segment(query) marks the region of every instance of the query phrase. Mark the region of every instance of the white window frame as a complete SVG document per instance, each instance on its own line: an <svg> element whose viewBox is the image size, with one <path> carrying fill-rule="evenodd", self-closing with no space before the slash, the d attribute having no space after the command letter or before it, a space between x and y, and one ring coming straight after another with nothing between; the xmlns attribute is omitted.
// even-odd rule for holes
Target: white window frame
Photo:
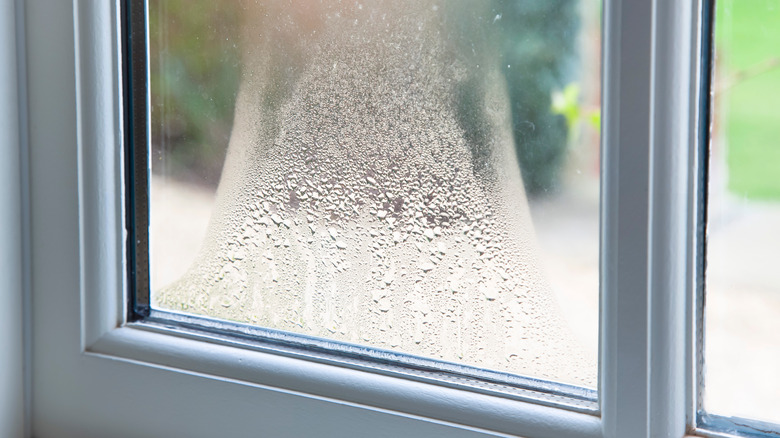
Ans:
<svg viewBox="0 0 780 438"><path fill-rule="evenodd" d="M695 428L697 374L696 369L694 270L698 144L701 1L607 0L604 7L602 103L602 180L600 414L595 415L264 352L223 339L188 336L125 322L125 261L122 186L123 123L116 1L102 0L4 0L0 6L0 64L16 65L16 72L0 71L0 90L19 90L20 97L0 101L2 141L0 180L0 262L0 273L10 282L0 293L0 322L9 324L8 332L0 327L0 347L15 354L0 357L0 377L6 370L14 382L32 382L0 387L0 419L16 426L9 436L61 437L372 436L441 437L525 436L531 438L681 437Z"/></svg>

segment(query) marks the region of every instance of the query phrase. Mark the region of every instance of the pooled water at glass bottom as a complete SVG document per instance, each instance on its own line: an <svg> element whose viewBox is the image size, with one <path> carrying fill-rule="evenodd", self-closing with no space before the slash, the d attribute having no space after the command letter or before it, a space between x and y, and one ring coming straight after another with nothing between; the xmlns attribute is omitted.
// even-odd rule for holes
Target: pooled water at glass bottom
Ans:
<svg viewBox="0 0 780 438"><path fill-rule="evenodd" d="M208 239L194 266L179 282L152 295L156 306L494 369L593 386L596 380L593 358L586 358L562 321L536 259L533 232L512 145L505 92L496 67L489 63L490 49L463 56L458 45L439 37L445 22L435 10L409 5L384 14L353 11L355 16L328 15L316 38L294 47L302 63L293 65L294 74L282 80L267 67L277 48L260 46L250 56L238 98L234 129Z"/></svg>

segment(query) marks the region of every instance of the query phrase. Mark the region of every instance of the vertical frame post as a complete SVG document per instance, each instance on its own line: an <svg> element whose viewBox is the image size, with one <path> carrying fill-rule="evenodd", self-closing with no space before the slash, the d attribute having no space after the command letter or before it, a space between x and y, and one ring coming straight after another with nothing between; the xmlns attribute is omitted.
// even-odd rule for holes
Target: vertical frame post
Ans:
<svg viewBox="0 0 780 438"><path fill-rule="evenodd" d="M25 291L24 265L27 261L24 238L26 229L22 219L25 212L23 194L26 190L23 183L24 143L22 103L25 98L20 75L20 63L17 40L21 3L13 0L0 0L0 97L0 197L0 277L0 360L0 421L7 436L17 438L25 437L27 400L26 369L27 361L25 343Z"/></svg>
<svg viewBox="0 0 780 438"><path fill-rule="evenodd" d="M603 128L602 279L601 328L601 407L605 437L680 437L691 427L690 408L692 400L687 383L692 367L689 351L693 330L689 315L691 290L691 258L695 250L691 204L696 188L690 169L696 148L698 113L699 20L700 2L618 1L606 2L604 19Z"/></svg>

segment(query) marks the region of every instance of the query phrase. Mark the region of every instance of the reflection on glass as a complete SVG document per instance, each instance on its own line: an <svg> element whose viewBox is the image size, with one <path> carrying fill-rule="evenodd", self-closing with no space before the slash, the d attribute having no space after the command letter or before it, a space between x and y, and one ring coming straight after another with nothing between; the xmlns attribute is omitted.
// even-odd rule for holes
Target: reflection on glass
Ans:
<svg viewBox="0 0 780 438"><path fill-rule="evenodd" d="M151 228L152 302L153 306L591 387L596 385L598 258L598 4L565 1L524 2L378 1L356 2L199 2L152 1L149 8L153 142Z"/></svg>
<svg viewBox="0 0 780 438"><path fill-rule="evenodd" d="M780 255L780 148L777 143L780 138L780 67L780 2L718 0L716 18L713 137L711 149L709 192L707 264L706 278L704 408L712 414L741 417L780 423Z"/></svg>

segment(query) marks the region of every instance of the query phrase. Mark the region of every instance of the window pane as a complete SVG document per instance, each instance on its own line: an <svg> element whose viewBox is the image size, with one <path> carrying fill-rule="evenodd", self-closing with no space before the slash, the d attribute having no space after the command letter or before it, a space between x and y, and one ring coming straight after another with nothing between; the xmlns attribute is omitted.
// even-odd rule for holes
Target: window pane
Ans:
<svg viewBox="0 0 780 438"><path fill-rule="evenodd" d="M599 94L600 5L593 1L407 1L319 2L177 1L149 1L152 162L150 222L150 274L153 306L442 360L595 388L598 328Z"/></svg>
<svg viewBox="0 0 780 438"><path fill-rule="evenodd" d="M709 183L705 326L704 409L713 414L748 418L780 423L780 257L777 252L780 247L780 150L777 143L780 138L780 67L780 2L775 0L759 1L719 0L717 4L715 30L715 74L713 82L714 110Z"/></svg>

